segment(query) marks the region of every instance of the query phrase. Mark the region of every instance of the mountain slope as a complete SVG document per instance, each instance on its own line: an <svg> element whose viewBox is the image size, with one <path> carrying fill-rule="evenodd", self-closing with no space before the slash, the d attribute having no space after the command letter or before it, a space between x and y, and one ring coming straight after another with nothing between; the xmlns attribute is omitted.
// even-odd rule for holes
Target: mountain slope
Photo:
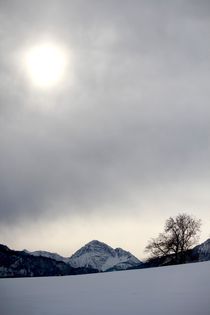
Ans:
<svg viewBox="0 0 210 315"><path fill-rule="evenodd" d="M90 267L96 269L100 271L115 270L123 270L131 268L141 264L141 261L139 260L129 252L125 251L120 248L114 249L106 244L102 242L96 241L98 240L93 240L81 248L72 255L68 261L71 266L75 268L82 267Z"/></svg>

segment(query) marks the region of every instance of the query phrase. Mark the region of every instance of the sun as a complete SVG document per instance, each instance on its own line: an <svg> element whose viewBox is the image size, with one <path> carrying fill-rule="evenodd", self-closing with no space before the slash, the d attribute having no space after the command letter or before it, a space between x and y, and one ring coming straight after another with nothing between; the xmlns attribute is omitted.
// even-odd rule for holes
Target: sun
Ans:
<svg viewBox="0 0 210 315"><path fill-rule="evenodd" d="M44 43L34 46L27 50L24 57L24 61L28 77L33 85L40 88L49 88L54 87L60 83L64 77L65 71L66 71L67 63L68 59L65 50L61 48L57 45L50 43Z"/></svg>

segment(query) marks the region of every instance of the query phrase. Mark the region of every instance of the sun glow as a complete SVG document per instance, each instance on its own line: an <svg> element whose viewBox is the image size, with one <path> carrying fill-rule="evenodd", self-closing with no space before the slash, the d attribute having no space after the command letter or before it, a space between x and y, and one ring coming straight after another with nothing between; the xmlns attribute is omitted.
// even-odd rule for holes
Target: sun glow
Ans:
<svg viewBox="0 0 210 315"><path fill-rule="evenodd" d="M64 77L67 65L67 61L68 59L65 50L56 45L45 43L33 47L28 50L24 56L24 60L28 76L33 85L37 87L44 88L48 88L56 86Z"/></svg>

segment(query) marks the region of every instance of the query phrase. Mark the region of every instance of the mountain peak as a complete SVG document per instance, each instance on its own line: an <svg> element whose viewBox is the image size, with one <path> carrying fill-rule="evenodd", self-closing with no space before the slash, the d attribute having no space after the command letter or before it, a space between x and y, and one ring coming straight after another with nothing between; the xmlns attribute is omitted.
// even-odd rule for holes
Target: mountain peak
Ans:
<svg viewBox="0 0 210 315"><path fill-rule="evenodd" d="M88 249L86 250L90 250L99 251L104 250L108 251L107 250L111 252L114 251L112 250L114 249L105 243L97 240L93 240L91 241L82 247L83 248Z"/></svg>
<svg viewBox="0 0 210 315"><path fill-rule="evenodd" d="M127 269L140 264L141 262L134 256L130 253L120 248L114 249L110 246L104 243L97 240L92 240L77 251L69 258L69 264L73 267L90 267L96 269L100 271L104 271L117 268L116 270Z"/></svg>

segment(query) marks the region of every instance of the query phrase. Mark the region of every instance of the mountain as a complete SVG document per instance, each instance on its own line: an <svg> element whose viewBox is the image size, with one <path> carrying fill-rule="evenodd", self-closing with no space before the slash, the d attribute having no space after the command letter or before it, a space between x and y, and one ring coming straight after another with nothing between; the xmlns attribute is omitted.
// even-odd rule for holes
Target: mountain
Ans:
<svg viewBox="0 0 210 315"><path fill-rule="evenodd" d="M99 271L120 270L130 269L137 266L141 264L141 261L139 260L129 252L126 251L120 248L113 249L113 248L102 242L96 241L98 240L93 240L81 248L77 251L69 258L68 262L71 266L75 268L82 267L89 267L95 269Z"/></svg>
<svg viewBox="0 0 210 315"><path fill-rule="evenodd" d="M74 268L68 264L62 261L57 261L53 259L47 257L30 255L30 254L24 251L17 251L9 249L6 245L0 245L0 278L7 277L28 277L51 276L72 275L79 274L92 273L97 271L90 268Z"/></svg>

